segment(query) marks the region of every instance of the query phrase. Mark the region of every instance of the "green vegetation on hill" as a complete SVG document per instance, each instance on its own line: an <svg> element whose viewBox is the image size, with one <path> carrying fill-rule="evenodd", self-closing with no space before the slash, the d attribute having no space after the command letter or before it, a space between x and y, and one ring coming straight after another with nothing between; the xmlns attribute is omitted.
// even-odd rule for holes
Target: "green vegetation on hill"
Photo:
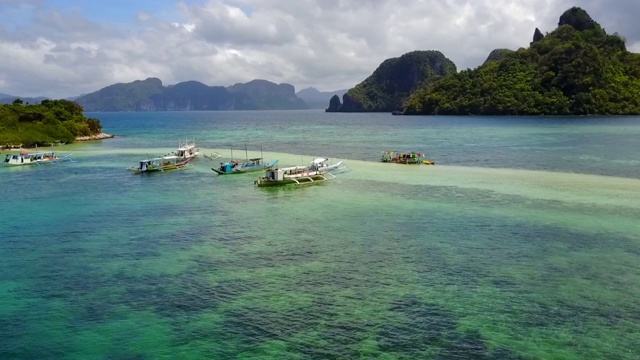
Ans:
<svg viewBox="0 0 640 360"><path fill-rule="evenodd" d="M382 112L402 109L403 104L412 92L450 74L457 73L455 64L438 51L413 51L396 58L387 59L376 69L372 75L343 95L343 103L336 106L335 99L331 102L331 106L326 110L330 112Z"/></svg>
<svg viewBox="0 0 640 360"><path fill-rule="evenodd" d="M220 86L209 86L197 81L187 81L165 87L159 79L154 78L123 84L117 84L106 87L93 93L79 97L75 100L88 111L167 111L232 110L308 109L305 102L297 97L293 86L288 84L277 84L264 80L256 80L243 84L236 84L227 88Z"/></svg>
<svg viewBox="0 0 640 360"><path fill-rule="evenodd" d="M162 93L164 88L160 79L154 78L148 78L144 80L138 80L131 83L120 83L108 86L98 91L78 97L76 101L89 111L136 111L145 106L144 102L148 100L153 95Z"/></svg>
<svg viewBox="0 0 640 360"><path fill-rule="evenodd" d="M626 49L624 39L617 34L609 35L584 10L574 7L561 16L558 28L543 38L537 35L529 48L511 52L502 52L476 69L463 71L415 92L405 104L404 114L483 115L541 115L640 114L640 54L629 53Z"/></svg>
<svg viewBox="0 0 640 360"><path fill-rule="evenodd" d="M98 119L85 117L81 106L75 102L66 100L43 100L39 105L26 105L19 98L10 105L0 105L0 146L21 144L26 147L37 145L41 146L58 141L70 143L74 141L76 137L95 135L102 132L102 127Z"/></svg>

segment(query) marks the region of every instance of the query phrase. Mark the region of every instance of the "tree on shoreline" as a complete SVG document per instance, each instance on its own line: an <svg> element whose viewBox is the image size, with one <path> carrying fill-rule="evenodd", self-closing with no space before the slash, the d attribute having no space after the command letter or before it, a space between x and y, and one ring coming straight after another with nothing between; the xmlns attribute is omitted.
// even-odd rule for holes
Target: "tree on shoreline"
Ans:
<svg viewBox="0 0 640 360"><path fill-rule="evenodd" d="M23 103L22 99L16 99L12 104L0 105L0 145L21 145L26 147L41 146L56 142L72 143L78 136L89 136L98 134L102 132L102 126L98 119L84 117L84 109L77 102L66 100L44 100L39 104L32 105Z"/></svg>

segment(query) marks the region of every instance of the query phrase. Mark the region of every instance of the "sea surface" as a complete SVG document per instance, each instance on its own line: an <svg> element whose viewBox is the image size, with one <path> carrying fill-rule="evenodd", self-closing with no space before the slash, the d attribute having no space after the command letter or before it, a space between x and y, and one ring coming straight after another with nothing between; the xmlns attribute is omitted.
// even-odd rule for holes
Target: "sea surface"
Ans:
<svg viewBox="0 0 640 360"><path fill-rule="evenodd" d="M640 117L413 117L384 114L328 114L317 110L299 111L92 113L115 138L54 147L59 154L72 153L73 163L0 169L0 359L640 359ZM220 176L210 169L231 158L262 156L283 166L305 164L320 156L344 161L350 170L335 179L310 186L262 189L253 184L260 173ZM221 153L221 159L196 158L187 170L137 176L126 170L142 159L169 153L186 138L195 139L203 154ZM379 163L382 150L424 152L436 165L415 166Z"/></svg>

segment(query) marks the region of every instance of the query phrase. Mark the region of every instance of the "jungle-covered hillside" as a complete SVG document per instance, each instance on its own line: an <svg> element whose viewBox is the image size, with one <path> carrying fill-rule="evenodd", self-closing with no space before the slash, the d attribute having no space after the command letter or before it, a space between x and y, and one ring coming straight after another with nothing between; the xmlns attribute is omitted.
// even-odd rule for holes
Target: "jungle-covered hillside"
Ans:
<svg viewBox="0 0 640 360"><path fill-rule="evenodd" d="M626 51L625 39L617 34L610 35L581 8L573 7L561 15L557 29L544 36L536 29L534 40L527 49L522 48L512 52L505 52L475 69L465 70L424 87L412 94L404 108L404 114L481 115L581 115L604 114L621 115L640 114L640 55Z"/></svg>
<svg viewBox="0 0 640 360"><path fill-rule="evenodd" d="M72 143L77 137L95 135L102 133L102 127L98 119L84 117L83 108L74 101L64 100L44 100L39 104L35 105L23 103L21 99L17 99L11 104L0 105L0 146L14 146L21 145L25 147L42 146L52 143L61 142Z"/></svg>
<svg viewBox="0 0 640 360"><path fill-rule="evenodd" d="M456 73L456 65L439 51L413 51L396 58L387 59L366 79L343 95L343 104L337 96L332 97L327 112L375 112L400 110L411 93L447 75Z"/></svg>

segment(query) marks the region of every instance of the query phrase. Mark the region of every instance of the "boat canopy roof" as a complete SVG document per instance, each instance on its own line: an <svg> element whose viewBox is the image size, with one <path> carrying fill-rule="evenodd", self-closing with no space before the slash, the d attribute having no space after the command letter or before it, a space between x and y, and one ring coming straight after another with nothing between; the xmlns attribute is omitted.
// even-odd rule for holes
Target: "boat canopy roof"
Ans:
<svg viewBox="0 0 640 360"><path fill-rule="evenodd" d="M290 167L286 167L271 169L267 171L282 171L301 170L306 169L309 167L307 166L294 166Z"/></svg>
<svg viewBox="0 0 640 360"><path fill-rule="evenodd" d="M263 158L252 158L248 160L252 161L263 160L261 159Z"/></svg>
<svg viewBox="0 0 640 360"><path fill-rule="evenodd" d="M44 152L40 152L22 153L19 155L28 156L36 156L49 155L53 155L56 153L53 151L48 151Z"/></svg>
<svg viewBox="0 0 640 360"><path fill-rule="evenodd" d="M317 158L313 160L313 164L320 164L324 162L328 161L328 158Z"/></svg>

